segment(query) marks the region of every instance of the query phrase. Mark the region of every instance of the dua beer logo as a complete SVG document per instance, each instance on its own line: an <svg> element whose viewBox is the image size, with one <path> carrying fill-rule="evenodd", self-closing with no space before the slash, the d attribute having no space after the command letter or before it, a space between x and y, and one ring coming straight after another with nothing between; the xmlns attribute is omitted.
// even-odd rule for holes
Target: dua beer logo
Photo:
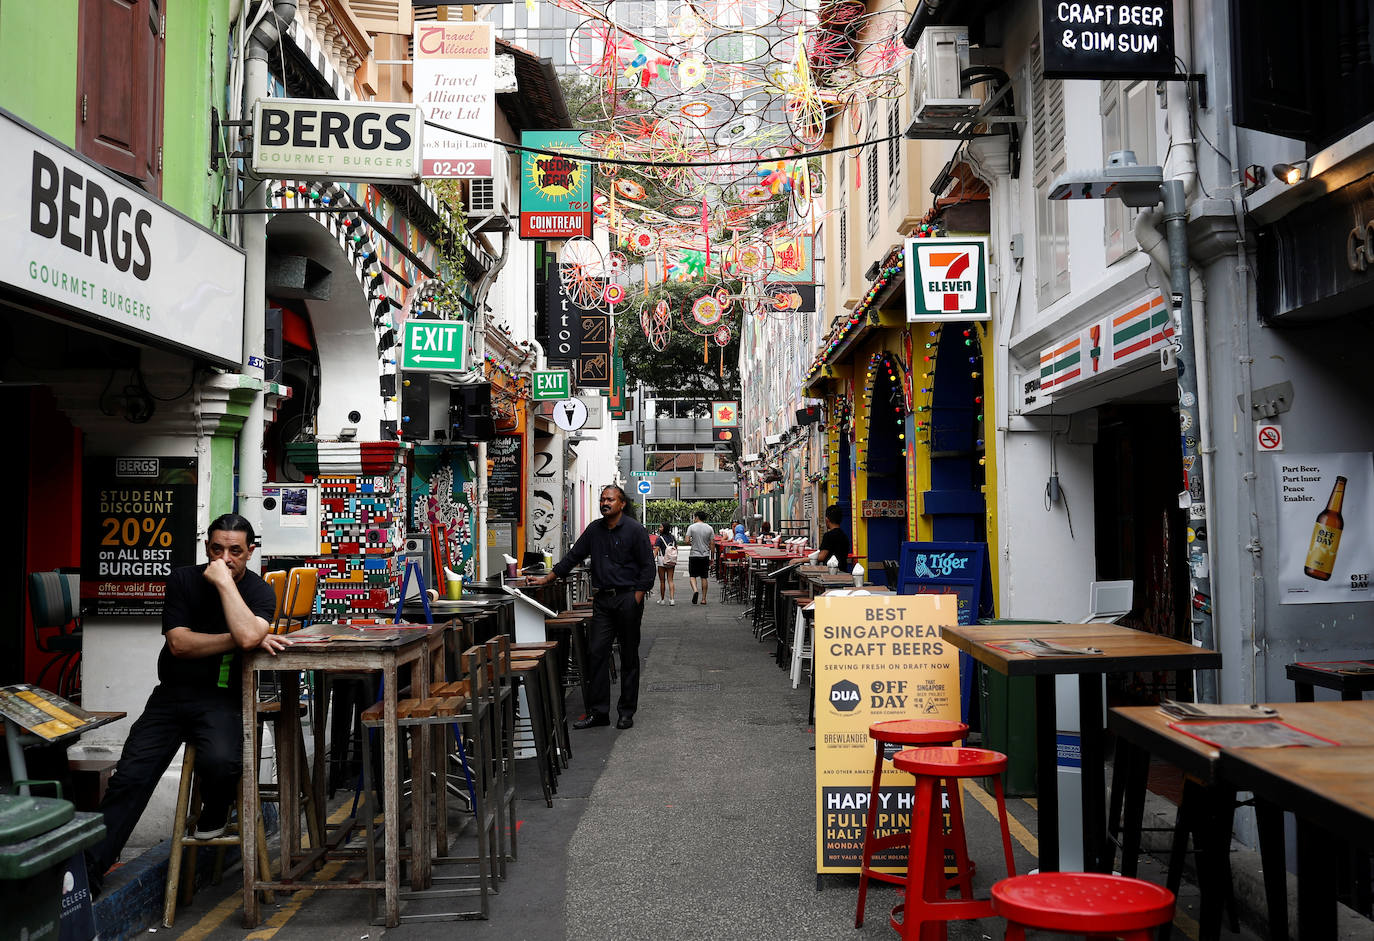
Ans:
<svg viewBox="0 0 1374 941"><path fill-rule="evenodd" d="M840 712L851 712L861 703L861 693L859 687L854 683L848 680L840 680L832 685L829 695L829 700L832 707Z"/></svg>

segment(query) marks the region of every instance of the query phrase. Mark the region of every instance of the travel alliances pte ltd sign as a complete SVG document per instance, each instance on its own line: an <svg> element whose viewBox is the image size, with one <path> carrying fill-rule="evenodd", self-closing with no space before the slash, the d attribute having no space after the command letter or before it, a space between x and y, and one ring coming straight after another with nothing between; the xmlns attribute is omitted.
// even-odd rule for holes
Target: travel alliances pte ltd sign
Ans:
<svg viewBox="0 0 1374 941"><path fill-rule="evenodd" d="M907 322L975 321L991 319L987 272L988 264L987 238L978 237L908 239L905 244Z"/></svg>

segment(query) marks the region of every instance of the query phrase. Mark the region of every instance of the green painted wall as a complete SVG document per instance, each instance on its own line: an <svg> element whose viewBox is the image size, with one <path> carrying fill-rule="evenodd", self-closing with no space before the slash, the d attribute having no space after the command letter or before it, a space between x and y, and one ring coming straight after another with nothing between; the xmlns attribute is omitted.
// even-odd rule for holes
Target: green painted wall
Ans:
<svg viewBox="0 0 1374 941"><path fill-rule="evenodd" d="M217 108L223 120L228 71L229 0L202 0L167 4L166 50L164 92L164 159L162 199L204 225L219 230L218 224L212 225L212 206L220 202L221 174L210 172L210 108Z"/></svg>
<svg viewBox="0 0 1374 941"><path fill-rule="evenodd" d="M228 73L229 0L185 0L167 5L163 134L163 201L203 224L212 227L212 207L221 200L221 175L210 171L210 108L216 106L223 115ZM52 0L38 4L29 0L0 0L0 105L74 149L77 113L77 49L79 0Z"/></svg>
<svg viewBox="0 0 1374 941"><path fill-rule="evenodd" d="M208 518L212 520L223 513L234 510L234 494L236 438L213 436L210 440L210 490L207 500L209 508Z"/></svg>
<svg viewBox="0 0 1374 941"><path fill-rule="evenodd" d="M0 0L0 106L51 135L70 147L74 145L76 120L76 86L75 63L78 23L78 0L58 0L37 4L26 0Z"/></svg>

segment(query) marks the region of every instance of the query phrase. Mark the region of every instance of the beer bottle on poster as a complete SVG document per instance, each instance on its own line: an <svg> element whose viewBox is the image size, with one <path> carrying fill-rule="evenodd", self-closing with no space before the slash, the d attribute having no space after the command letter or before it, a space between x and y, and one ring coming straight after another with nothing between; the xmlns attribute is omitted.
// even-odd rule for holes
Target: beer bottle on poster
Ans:
<svg viewBox="0 0 1374 941"><path fill-rule="evenodd" d="M1325 509L1318 514L1305 563L1304 572L1307 576L1324 581L1331 579L1343 529L1341 510L1347 479L1338 475Z"/></svg>

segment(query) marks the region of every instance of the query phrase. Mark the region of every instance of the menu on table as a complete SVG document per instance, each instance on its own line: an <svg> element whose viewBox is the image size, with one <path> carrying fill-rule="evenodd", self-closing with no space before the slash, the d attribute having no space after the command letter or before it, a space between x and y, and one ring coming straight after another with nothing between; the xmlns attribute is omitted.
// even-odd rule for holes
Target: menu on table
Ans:
<svg viewBox="0 0 1374 941"><path fill-rule="evenodd" d="M94 716L60 697L44 689L26 684L17 684L0 687L0 715L12 721L20 727L49 741L77 732L93 723Z"/></svg>
<svg viewBox="0 0 1374 941"><path fill-rule="evenodd" d="M1212 722L1178 722L1168 723L1170 728L1220 748L1305 746L1310 747L1324 747L1338 745L1335 741L1317 736L1284 722L1276 720L1246 721L1223 721Z"/></svg>
<svg viewBox="0 0 1374 941"><path fill-rule="evenodd" d="M1357 675L1374 674L1374 661L1368 660L1339 660L1337 661L1327 661L1295 662L1296 666L1328 672Z"/></svg>

